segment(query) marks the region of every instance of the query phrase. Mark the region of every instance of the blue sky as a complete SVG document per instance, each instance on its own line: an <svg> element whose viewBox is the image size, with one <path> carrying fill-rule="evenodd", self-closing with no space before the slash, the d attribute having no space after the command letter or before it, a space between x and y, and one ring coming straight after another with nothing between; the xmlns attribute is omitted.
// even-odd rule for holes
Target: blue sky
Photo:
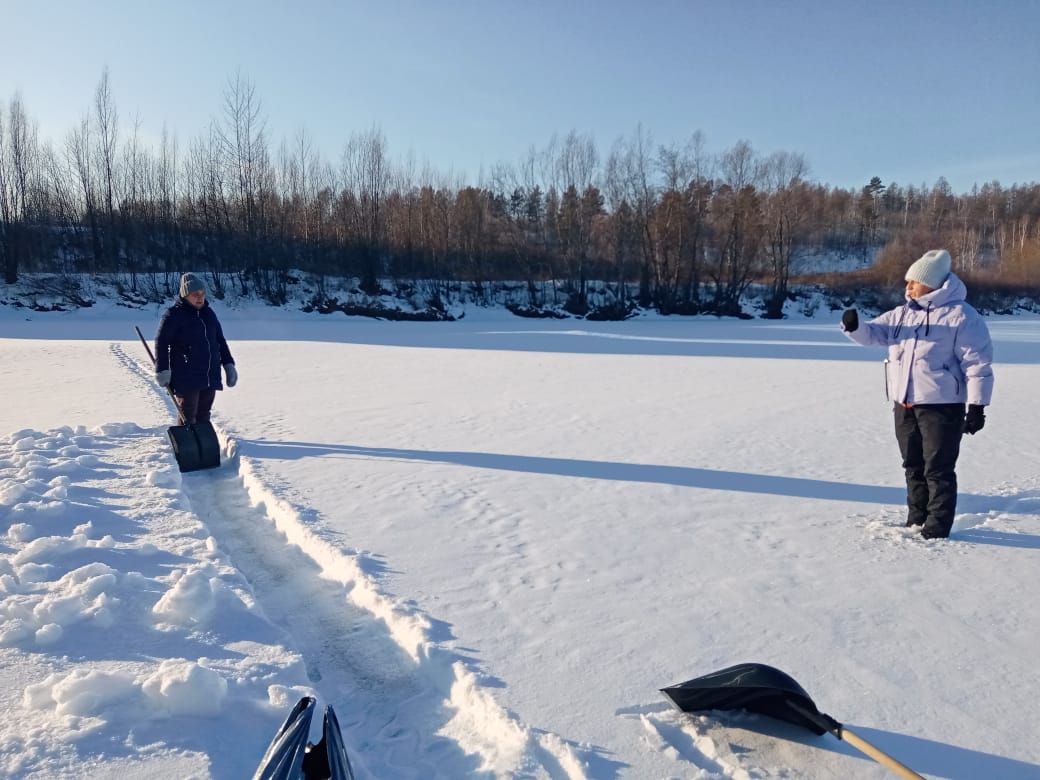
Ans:
<svg viewBox="0 0 1040 780"><path fill-rule="evenodd" d="M326 159L336 162L350 134L381 129L393 160L412 154L418 165L476 180L496 162L516 163L569 131L593 136L601 154L641 125L657 144L680 144L702 130L709 152L721 152L746 139L759 153L798 152L809 160L813 180L845 188L860 187L876 174L886 183L930 185L944 175L957 193L996 178L1003 184L1040 182L1040 3L1035 0L919 0L858 2L791 0L648 0L641 2L554 0L417 0L177 1L0 0L0 100L5 107L17 91L44 138L59 142L89 110L105 67L124 134L136 120L145 139L157 139L165 125L184 147L220 116L229 79L239 72L254 84L266 118L273 148L306 129Z"/></svg>

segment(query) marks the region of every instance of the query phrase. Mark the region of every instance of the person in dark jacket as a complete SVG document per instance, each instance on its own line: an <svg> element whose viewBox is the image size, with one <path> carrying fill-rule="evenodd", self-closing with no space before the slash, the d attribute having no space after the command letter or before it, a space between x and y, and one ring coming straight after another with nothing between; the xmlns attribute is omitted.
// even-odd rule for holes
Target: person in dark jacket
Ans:
<svg viewBox="0 0 1040 780"><path fill-rule="evenodd" d="M985 407L990 404L993 384L992 344L987 325L981 315L965 301L966 286L951 270L951 259L947 250L930 250L910 266L906 274L905 304L863 323L854 308L844 311L841 328L856 344L888 347L886 364L888 397L894 401L895 432L903 460L907 486L908 526L920 526L924 538L947 538L952 530L957 500L956 463L963 433L974 435L985 426Z"/></svg>
<svg viewBox="0 0 1040 780"><path fill-rule="evenodd" d="M160 385L169 388L177 399L185 425L209 421L216 391L222 390L221 371L223 366L228 388L234 387L238 379L237 370L217 316L206 299L205 285L199 277L191 273L186 273L181 276L178 300L165 311L161 319L156 339L155 379Z"/></svg>

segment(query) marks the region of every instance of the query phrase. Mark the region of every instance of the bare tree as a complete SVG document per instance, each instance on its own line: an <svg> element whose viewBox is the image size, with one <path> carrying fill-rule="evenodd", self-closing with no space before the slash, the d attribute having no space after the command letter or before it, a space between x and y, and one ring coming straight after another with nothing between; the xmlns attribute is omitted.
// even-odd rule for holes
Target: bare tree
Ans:
<svg viewBox="0 0 1040 780"><path fill-rule="evenodd" d="M16 282L18 277L18 263L11 243L13 236L14 208L13 175L7 138L6 123L3 106L0 104L0 254L2 258L5 282L12 284Z"/></svg>
<svg viewBox="0 0 1040 780"><path fill-rule="evenodd" d="M46 186L49 196L48 200L49 206L46 217L49 224L59 228L65 228L61 232L66 235L72 234L75 227L81 223L82 209L78 186L70 168L48 143L43 149L41 155L42 174L46 179ZM62 252L63 262L70 264L62 267L62 272L71 271L75 266L75 254L71 252ZM69 241L71 245L76 246L76 241Z"/></svg>
<svg viewBox="0 0 1040 780"><path fill-rule="evenodd" d="M942 231L953 210L954 200L952 189L945 177L939 177L928 196L928 208L933 229L936 233Z"/></svg>
<svg viewBox="0 0 1040 780"><path fill-rule="evenodd" d="M168 273L176 269L175 259L183 255L184 248L180 240L181 232L178 214L178 202L180 197L179 160L179 150L176 136L171 136L164 124L161 135L159 153L155 174L156 178L155 189L157 201L156 229L158 233L156 244L160 256L162 270Z"/></svg>
<svg viewBox="0 0 1040 780"><path fill-rule="evenodd" d="M353 196L353 226L362 257L361 289L374 293L378 288L378 279L385 269L381 260L382 250L385 244L384 204L390 190L392 181L392 169L386 154L386 140L381 130L374 126L367 134L354 134L344 149L341 166L343 188Z"/></svg>
<svg viewBox="0 0 1040 780"><path fill-rule="evenodd" d="M313 201L316 193L314 188L315 170L318 164L317 153L312 139L304 127L298 131L291 149L283 142L279 151L279 166L278 189L281 202L283 231L286 236L305 241L310 239L311 231L309 203Z"/></svg>
<svg viewBox="0 0 1040 780"><path fill-rule="evenodd" d="M719 157L718 167L722 183L713 200L713 235L712 262L707 265L708 274L714 284L712 307L720 314L734 314L740 311L740 299L749 284L758 265L762 240L761 217L761 198L756 186L759 182L761 167L757 155L748 141L742 139Z"/></svg>
<svg viewBox="0 0 1040 780"><path fill-rule="evenodd" d="M572 130L564 139L553 162L554 176L553 184L560 193L572 186L579 192L583 192L596 183L596 175L598 170L599 158L595 143L590 135L581 135Z"/></svg>
<svg viewBox="0 0 1040 780"><path fill-rule="evenodd" d="M770 291L766 304L766 318L780 319L783 315L783 306L788 294L792 262L807 240L806 228L809 216L809 198L805 181L810 167L802 155L778 151L762 162L761 176L766 192L762 214L765 234L764 249L771 273Z"/></svg>
<svg viewBox="0 0 1040 780"><path fill-rule="evenodd" d="M655 294L653 261L658 253L651 224L658 194L653 178L652 137L639 125L629 138L618 138L607 158L604 190L607 203L612 211L627 206L626 231L631 230L639 237L636 261L639 275L639 301L642 306L651 306ZM622 279L626 275L623 267L619 272Z"/></svg>
<svg viewBox="0 0 1040 780"><path fill-rule="evenodd" d="M65 156L67 163L75 178L84 221L89 231L91 249L89 271L94 272L103 269L103 235L98 208L97 182L94 175L92 133L89 117L84 117L81 121L79 127L69 132L65 141Z"/></svg>
<svg viewBox="0 0 1040 780"><path fill-rule="evenodd" d="M20 95L16 93L10 102L6 151L1 164L6 170L5 179L9 214L6 227L4 270L5 281L12 283L17 280L19 269L29 257L30 227L34 218L34 184L39 176L39 157L36 126L29 121Z"/></svg>
<svg viewBox="0 0 1040 780"><path fill-rule="evenodd" d="M655 290L654 303L663 312L696 311L698 307L703 243L713 186L707 178L711 165L705 153L703 132L697 130L684 146L660 146L657 155L657 166L664 180L652 223L655 249L653 266Z"/></svg>
<svg viewBox="0 0 1040 780"><path fill-rule="evenodd" d="M116 248L120 256L118 266L130 275L130 290L137 292L137 277L146 253L147 240L144 235L145 230L155 232L152 208L155 201L150 155L140 142L140 121L136 120L123 148L122 160L118 168L120 175L119 200L119 241Z"/></svg>
<svg viewBox="0 0 1040 780"><path fill-rule="evenodd" d="M186 251L174 259L181 271L185 270L183 262L189 254L208 257L212 289L218 297L224 294L226 274L242 267L240 263L231 261L242 259L235 254L234 240L239 224L233 214L232 194L235 186L228 182L229 170L225 160L223 141L216 127L211 125L209 132L196 138L189 147L183 169L183 206L179 212L179 230L186 235Z"/></svg>
<svg viewBox="0 0 1040 780"><path fill-rule="evenodd" d="M467 187L458 191L452 212L452 232L454 247L464 264L464 278L471 282L480 297L487 303L485 283L488 279L486 261L489 242L488 235L491 223L487 193L474 187Z"/></svg>
<svg viewBox="0 0 1040 780"><path fill-rule="evenodd" d="M95 148L92 158L98 169L98 182L102 214L100 218L103 225L101 237L102 256L101 261L106 270L118 270L119 243L116 225L115 207L116 197L115 189L116 173L116 151L118 135L118 113L114 105L111 92L108 69L104 70L95 94L94 109L94 117L96 125Z"/></svg>
<svg viewBox="0 0 1040 780"><path fill-rule="evenodd" d="M682 147L673 145L659 147L657 158L658 167L663 177L663 189L681 192L693 181L705 180L711 176L711 161L706 152L706 140L703 131L697 129Z"/></svg>
<svg viewBox="0 0 1040 780"><path fill-rule="evenodd" d="M264 294L278 293L269 284L270 280L260 278L262 240L265 232L264 209L271 186L271 176L266 135L266 123L254 84L239 72L228 81L224 94L223 122L215 127L221 146L223 161L230 173L229 180L233 183L235 196L232 205L237 216L236 224L243 242L246 262L239 278L243 291L250 277L260 285Z"/></svg>

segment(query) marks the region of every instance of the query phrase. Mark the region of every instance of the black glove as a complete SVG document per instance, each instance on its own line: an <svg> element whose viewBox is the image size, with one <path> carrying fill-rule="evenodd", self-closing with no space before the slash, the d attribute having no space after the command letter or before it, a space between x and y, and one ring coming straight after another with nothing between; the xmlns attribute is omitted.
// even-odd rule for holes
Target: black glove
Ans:
<svg viewBox="0 0 1040 780"><path fill-rule="evenodd" d="M963 431L968 434L974 435L984 427L985 421L984 406L969 403L963 426Z"/></svg>
<svg viewBox="0 0 1040 780"><path fill-rule="evenodd" d="M847 309L842 316L842 324L846 332L853 332L858 329L859 321L858 314L856 309Z"/></svg>

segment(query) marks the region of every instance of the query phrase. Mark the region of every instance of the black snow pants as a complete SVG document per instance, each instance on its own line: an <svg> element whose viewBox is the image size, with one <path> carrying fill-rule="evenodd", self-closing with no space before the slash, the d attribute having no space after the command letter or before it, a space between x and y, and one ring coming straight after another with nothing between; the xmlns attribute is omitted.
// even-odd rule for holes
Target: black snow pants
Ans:
<svg viewBox="0 0 1040 780"><path fill-rule="evenodd" d="M209 421L212 407L215 399L216 392L213 388L200 391L190 391L183 394L176 393L185 424L192 424Z"/></svg>
<svg viewBox="0 0 1040 780"><path fill-rule="evenodd" d="M962 403L917 405L905 407L897 403L894 407L895 431L903 461L907 486L908 526L922 526L922 535L931 538L944 538L949 536L954 520L957 498L957 480L955 472L963 430L965 407Z"/></svg>

